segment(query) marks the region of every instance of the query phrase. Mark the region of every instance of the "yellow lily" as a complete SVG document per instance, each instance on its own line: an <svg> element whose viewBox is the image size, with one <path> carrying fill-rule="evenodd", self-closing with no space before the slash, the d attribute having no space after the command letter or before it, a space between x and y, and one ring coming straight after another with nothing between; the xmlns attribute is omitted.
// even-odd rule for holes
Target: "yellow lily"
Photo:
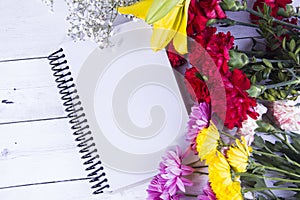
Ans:
<svg viewBox="0 0 300 200"><path fill-rule="evenodd" d="M119 7L118 12L122 14L131 14L146 21L147 22L153 24L153 28L154 28L151 39L151 46L154 51L160 50L166 47L173 38L173 44L177 52L181 54L184 54L188 52L187 45L187 35L186 31L187 23L188 9L190 0L179 0L178 4L171 8L169 12L164 15L159 19L154 21L153 23L149 20L147 19L147 15L150 8L155 0L142 0L132 5L125 7ZM168 3L167 1L174 1L172 0L164 0Z"/></svg>

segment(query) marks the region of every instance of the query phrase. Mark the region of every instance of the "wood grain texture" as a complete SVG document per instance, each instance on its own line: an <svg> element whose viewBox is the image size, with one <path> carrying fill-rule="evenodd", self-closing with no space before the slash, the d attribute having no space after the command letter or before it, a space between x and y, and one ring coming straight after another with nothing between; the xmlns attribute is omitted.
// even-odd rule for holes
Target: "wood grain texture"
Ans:
<svg viewBox="0 0 300 200"><path fill-rule="evenodd" d="M47 59L40 59L36 60L15 61L9 62L0 62L0 113L1 111L0 119L0 123L27 120L60 117L65 116L65 115L57 88Z"/></svg>
<svg viewBox="0 0 300 200"><path fill-rule="evenodd" d="M49 9L38 0L23 1L17 0L0 0L0 118L0 200L90 200L97 199L126 200L145 199L147 183L143 183L127 189L119 193L94 196L87 180L83 180L86 176L78 150L65 115L55 82L47 61L42 59L10 61L11 60L32 57L41 57L49 55L61 45L74 47L72 52L65 52L76 59L69 60L69 64L80 67L90 52L96 45L90 42L73 43L66 35L68 25L65 20L68 10L64 1L55 0L54 11L49 13ZM253 28L235 27L218 29L222 31L230 30L235 37L243 37L256 34ZM248 21L248 16L240 13L229 13L230 18ZM242 48L246 48L252 45L251 40L240 40L236 43Z"/></svg>

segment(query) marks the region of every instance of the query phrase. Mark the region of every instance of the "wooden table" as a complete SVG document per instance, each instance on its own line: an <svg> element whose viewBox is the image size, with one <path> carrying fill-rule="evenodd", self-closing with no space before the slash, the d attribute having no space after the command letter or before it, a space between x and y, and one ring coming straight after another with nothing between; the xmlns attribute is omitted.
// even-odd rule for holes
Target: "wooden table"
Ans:
<svg viewBox="0 0 300 200"><path fill-rule="evenodd" d="M55 1L54 14L42 3L38 0L24 1L9 0L0 2L0 110L0 189L0 200L41 200L79 200L102 199L145 199L145 192L146 184L112 195L92 195L91 185L86 179L86 173L69 125L48 62L44 57L55 51L61 44L71 42L66 36L67 26L65 19L68 11L64 1ZM82 54L78 57L83 61L86 54Z"/></svg>
<svg viewBox="0 0 300 200"><path fill-rule="evenodd" d="M49 12L49 8L38 0L19 1L15 0L0 0L0 117L0 200L48 200L81 200L104 199L145 199L147 184L142 184L118 194L94 196L86 178L86 174L66 117L48 61L45 57L57 49L59 45L72 43L66 35L68 25L65 20L68 10L64 1L55 1L54 13ZM231 29L235 35L241 37L250 33L248 29ZM70 61L79 66L86 58L87 53L79 53L76 61ZM239 45L247 46L252 42L249 40L242 40ZM84 46L80 41L77 47Z"/></svg>

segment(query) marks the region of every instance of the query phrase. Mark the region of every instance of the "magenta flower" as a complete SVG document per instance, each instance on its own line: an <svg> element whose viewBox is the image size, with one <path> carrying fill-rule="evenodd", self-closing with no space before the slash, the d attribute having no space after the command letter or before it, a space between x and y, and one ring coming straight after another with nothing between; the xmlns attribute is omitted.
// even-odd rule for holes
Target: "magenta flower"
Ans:
<svg viewBox="0 0 300 200"><path fill-rule="evenodd" d="M203 189L203 193L196 198L199 200L216 200L216 197L214 193L211 188L210 184L208 183Z"/></svg>
<svg viewBox="0 0 300 200"><path fill-rule="evenodd" d="M163 157L163 161L160 164L160 174L156 175L152 180L147 190L148 194L148 200L173 200L178 199L183 195L177 192L182 191L184 194L185 190L185 186L192 186L193 182L183 177L192 174L194 170L192 167L187 166L182 163L183 158L185 158L187 154L183 154L178 146L177 146L175 151L168 151L165 157Z"/></svg>
<svg viewBox="0 0 300 200"><path fill-rule="evenodd" d="M209 104L208 104L205 102L199 104L197 103L191 108L191 112L189 117L188 126L188 130L186 134L186 140L191 143L191 149L195 152L193 153L197 154L196 145L196 138L200 130L201 130L204 128L209 126L209 121L211 117L211 110Z"/></svg>
<svg viewBox="0 0 300 200"><path fill-rule="evenodd" d="M147 200L158 200L162 199L159 197L163 194L164 190L164 186L166 182L165 180L161 178L160 174L155 176L154 177L150 183L147 190L148 194L148 196Z"/></svg>

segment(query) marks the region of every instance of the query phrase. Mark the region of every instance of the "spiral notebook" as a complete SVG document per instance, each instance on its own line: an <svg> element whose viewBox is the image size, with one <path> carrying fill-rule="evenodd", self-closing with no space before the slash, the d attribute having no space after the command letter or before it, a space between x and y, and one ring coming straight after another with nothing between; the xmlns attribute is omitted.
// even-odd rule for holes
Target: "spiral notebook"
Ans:
<svg viewBox="0 0 300 200"><path fill-rule="evenodd" d="M184 142L184 134L187 118L187 112L176 80L165 51L153 52L150 47L151 27L141 22L129 22L115 27L115 34L111 39L112 46L104 49L95 48L87 57L84 63L79 66L68 65L79 55L72 52L77 44L63 46L48 57L63 104L68 115L72 131L76 138L77 145L90 180L94 194L121 190L125 187L147 180L156 174L161 158L169 147L176 145L187 146ZM178 77L183 76L178 73Z"/></svg>

